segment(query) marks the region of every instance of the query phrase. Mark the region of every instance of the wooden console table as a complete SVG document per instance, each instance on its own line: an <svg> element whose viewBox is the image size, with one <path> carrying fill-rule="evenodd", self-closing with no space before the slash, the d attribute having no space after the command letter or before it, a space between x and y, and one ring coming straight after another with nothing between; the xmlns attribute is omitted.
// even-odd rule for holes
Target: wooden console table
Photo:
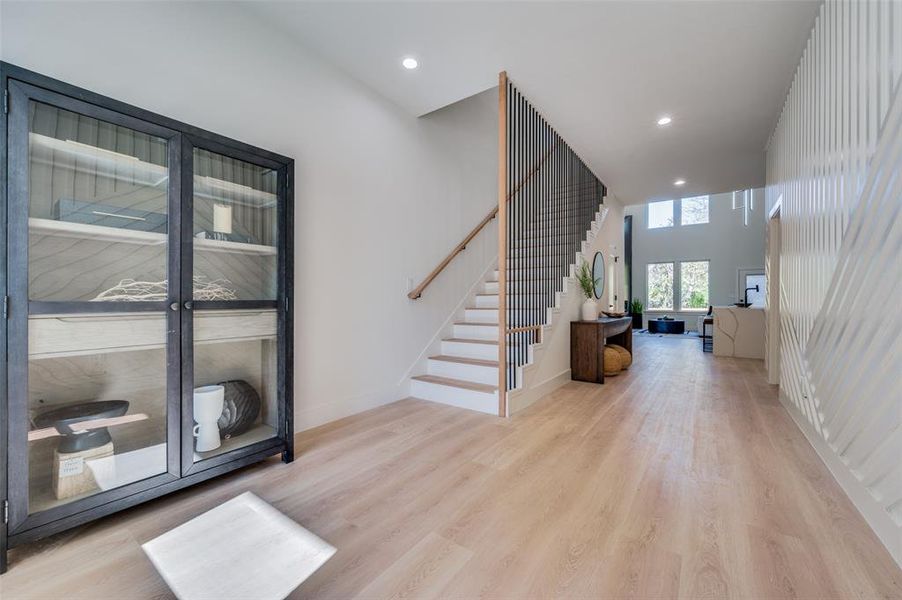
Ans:
<svg viewBox="0 0 902 600"><path fill-rule="evenodd" d="M573 380L597 383L604 383L603 347L607 343L620 345L632 353L632 320L630 316L618 318L601 318L595 321L571 321L571 343L570 352L571 376Z"/></svg>

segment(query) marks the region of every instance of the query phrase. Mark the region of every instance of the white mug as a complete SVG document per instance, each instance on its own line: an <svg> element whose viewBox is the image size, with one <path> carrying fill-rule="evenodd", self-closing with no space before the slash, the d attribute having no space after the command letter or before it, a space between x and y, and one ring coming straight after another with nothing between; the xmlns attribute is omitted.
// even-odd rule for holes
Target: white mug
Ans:
<svg viewBox="0 0 902 600"><path fill-rule="evenodd" d="M212 385L195 388L193 398L193 414L196 424L193 429L193 435L197 438L195 447L198 452L205 452L218 448L221 444L218 424L218 420L222 413L224 402L224 387L220 385Z"/></svg>

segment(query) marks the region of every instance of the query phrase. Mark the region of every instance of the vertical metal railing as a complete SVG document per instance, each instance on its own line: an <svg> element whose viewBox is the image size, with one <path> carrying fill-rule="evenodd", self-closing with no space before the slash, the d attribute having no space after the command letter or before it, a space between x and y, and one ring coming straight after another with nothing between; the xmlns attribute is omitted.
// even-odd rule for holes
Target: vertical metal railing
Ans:
<svg viewBox="0 0 902 600"><path fill-rule="evenodd" d="M519 386L518 369L528 362L531 345L541 342L542 327L547 324L548 312L577 258L581 245L601 205L606 189L604 185L525 97L502 72L499 77L499 309L499 415L507 415L507 392Z"/></svg>

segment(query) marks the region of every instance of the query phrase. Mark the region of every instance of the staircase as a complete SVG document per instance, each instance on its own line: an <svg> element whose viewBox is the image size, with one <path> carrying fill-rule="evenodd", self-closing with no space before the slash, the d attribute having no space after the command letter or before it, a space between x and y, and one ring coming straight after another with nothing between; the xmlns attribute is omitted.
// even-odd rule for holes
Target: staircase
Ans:
<svg viewBox="0 0 902 600"><path fill-rule="evenodd" d="M498 415L498 341L499 293L498 270L490 271L467 301L467 306L453 323L449 337L442 339L439 351L426 360L426 374L411 377L409 394L415 398L433 401L495 415ZM599 228L608 209L602 207L597 214L580 248L585 252ZM568 286L564 286L564 279L572 276L579 255L574 254L567 274L559 278L557 291L567 293ZM543 321L546 328L552 326L552 317L559 305L560 295L555 293L556 301L543 310L547 313ZM527 353L531 358L536 344L528 344ZM513 380L522 383L522 374L515 372ZM531 363L518 367L508 366L517 372ZM523 246L533 242L524 239ZM574 285L569 287L575 294L576 290Z"/></svg>
<svg viewBox="0 0 902 600"><path fill-rule="evenodd" d="M410 396L505 417L510 409L509 397L528 381L525 371L534 361L554 314L560 311L562 295L568 292L567 280L572 277L579 255L588 250L586 244L594 235L607 211L602 205L607 188L503 73L499 73L499 202L407 297L416 301L460 252L491 222L497 219L499 252L495 270L488 273L471 294L456 321L447 325L447 336L431 345L425 362L425 374L411 377ZM499 372L499 358L505 356L504 373ZM527 387L519 391L524 395L531 389Z"/></svg>
<svg viewBox="0 0 902 600"><path fill-rule="evenodd" d="M494 270L480 286L479 290L471 299L470 306L463 311L462 318L454 322L452 336L441 340L440 353L429 357L427 361L427 374L411 377L410 393L413 397L439 402L491 414L498 414L499 353L498 344L498 306L499 300L498 271Z"/></svg>

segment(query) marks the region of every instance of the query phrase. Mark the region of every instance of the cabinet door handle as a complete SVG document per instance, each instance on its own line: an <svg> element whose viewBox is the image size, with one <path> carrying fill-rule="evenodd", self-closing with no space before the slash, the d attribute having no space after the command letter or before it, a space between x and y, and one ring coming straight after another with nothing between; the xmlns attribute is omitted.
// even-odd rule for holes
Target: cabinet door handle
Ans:
<svg viewBox="0 0 902 600"><path fill-rule="evenodd" d="M192 310L193 306L193 302L191 301L186 301L184 304L184 308L187 310Z"/></svg>
<svg viewBox="0 0 902 600"><path fill-rule="evenodd" d="M169 307L171 311L177 311L179 308L179 304L176 302L172 302Z"/></svg>

